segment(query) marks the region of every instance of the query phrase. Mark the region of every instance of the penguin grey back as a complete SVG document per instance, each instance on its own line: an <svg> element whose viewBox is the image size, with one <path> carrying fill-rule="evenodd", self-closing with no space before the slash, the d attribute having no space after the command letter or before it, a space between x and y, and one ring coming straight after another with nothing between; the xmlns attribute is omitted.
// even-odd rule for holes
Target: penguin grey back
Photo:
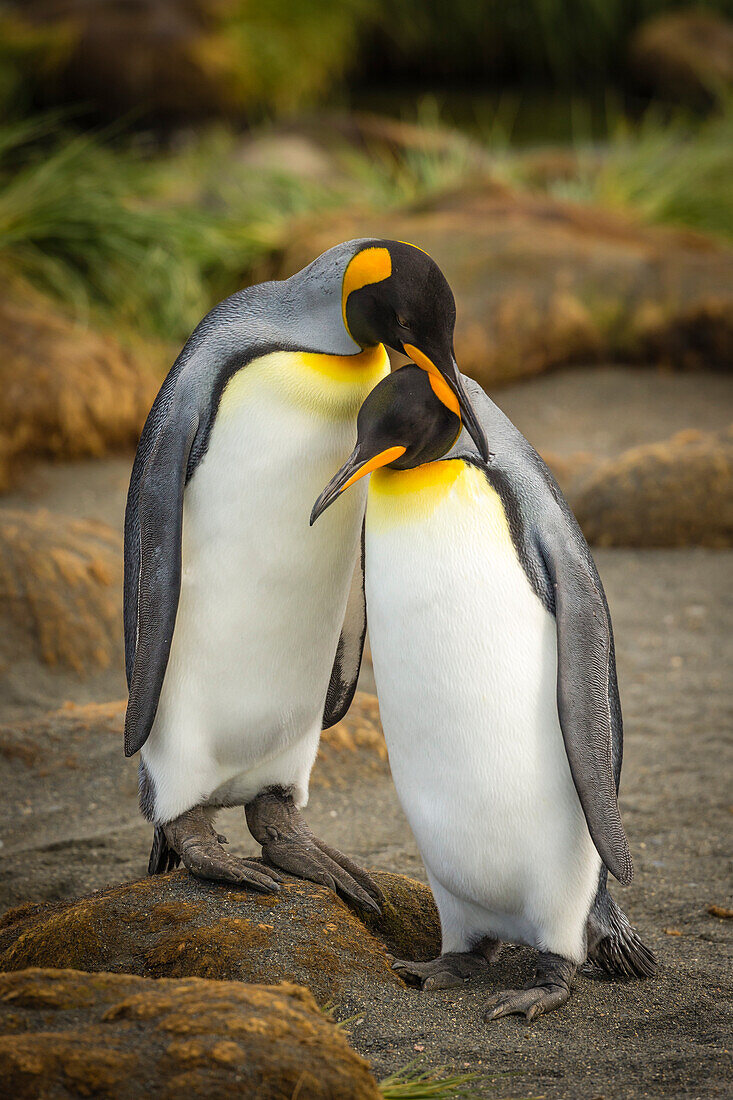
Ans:
<svg viewBox="0 0 733 1100"><path fill-rule="evenodd" d="M623 726L617 678L613 632L606 595L591 552L576 519L548 467L528 441L473 380L464 379L471 403L486 433L492 453L488 463L483 462L465 430L445 458L461 458L480 467L502 500L517 554L538 597L556 618L558 634L558 709L570 767L594 842L606 865L620 882L630 882L634 870L618 809L617 798L623 751Z"/></svg>

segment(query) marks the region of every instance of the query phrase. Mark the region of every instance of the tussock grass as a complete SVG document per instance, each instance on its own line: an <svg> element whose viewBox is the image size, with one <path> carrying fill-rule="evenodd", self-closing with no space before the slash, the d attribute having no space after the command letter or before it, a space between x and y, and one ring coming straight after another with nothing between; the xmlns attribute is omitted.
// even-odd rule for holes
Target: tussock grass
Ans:
<svg viewBox="0 0 733 1100"><path fill-rule="evenodd" d="M657 111L649 111L637 127L620 121L606 150L578 150L578 172L575 178L551 184L550 191L557 196L627 210L649 222L678 225L729 238L733 236L733 99L728 99L720 110L702 121L679 115L670 119L662 117Z"/></svg>
<svg viewBox="0 0 733 1100"><path fill-rule="evenodd" d="M26 122L0 128L0 267L22 277L73 308L80 317L94 310L114 316L116 323L139 325L166 338L182 336L208 308L211 276L234 279L235 271L242 271L261 247L257 226L237 222L198 205L170 206L157 201L150 172L142 157L132 151L119 152L93 137L60 132L54 119Z"/></svg>
<svg viewBox="0 0 733 1100"><path fill-rule="evenodd" d="M421 1071L415 1067L415 1063L410 1063L379 1082L379 1088L384 1100L450 1100L469 1100L475 1093L466 1089L479 1078L477 1074L469 1074L457 1076L439 1076L443 1071L439 1068L434 1071Z"/></svg>

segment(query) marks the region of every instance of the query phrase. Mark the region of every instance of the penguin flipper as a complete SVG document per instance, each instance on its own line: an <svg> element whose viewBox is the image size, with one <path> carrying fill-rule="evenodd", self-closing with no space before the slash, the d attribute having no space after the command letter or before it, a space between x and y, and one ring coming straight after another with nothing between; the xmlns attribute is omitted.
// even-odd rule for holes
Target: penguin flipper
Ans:
<svg viewBox="0 0 733 1100"><path fill-rule="evenodd" d="M560 537L555 544L552 539L543 539L542 552L554 591L558 662L557 697L559 719L572 776L593 841L606 867L624 885L634 877L632 861L617 802L617 778L614 768L614 739L620 732L615 728L621 717L615 712L616 680L613 640L607 605L589 553L583 554L573 541Z"/></svg>
<svg viewBox="0 0 733 1100"><path fill-rule="evenodd" d="M158 432L141 474L137 506L139 544L136 555L130 546L125 551L140 560L137 584L126 594L126 599L136 598L136 631L125 724L125 756L131 756L143 746L151 730L168 661L180 594L183 497L189 456L199 423L199 412L191 399L174 395L174 399Z"/></svg>
<svg viewBox="0 0 733 1100"><path fill-rule="evenodd" d="M366 630L366 606L364 582L365 527L363 522L362 527L360 554L355 565L343 624L340 635L326 698L321 729L327 729L339 722L348 711L355 693L362 659Z"/></svg>

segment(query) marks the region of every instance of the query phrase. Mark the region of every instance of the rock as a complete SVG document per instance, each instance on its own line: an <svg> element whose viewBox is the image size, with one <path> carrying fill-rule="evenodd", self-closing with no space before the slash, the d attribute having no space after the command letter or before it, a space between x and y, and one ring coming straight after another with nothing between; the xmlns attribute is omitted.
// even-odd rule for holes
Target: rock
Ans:
<svg viewBox="0 0 733 1100"><path fill-rule="evenodd" d="M733 543L733 425L727 432L705 433L693 430L680 432L663 442L632 448L618 457L599 464L582 482L570 501L588 541L603 546L667 547L696 545L712 547L730 547Z"/></svg>
<svg viewBox="0 0 733 1100"><path fill-rule="evenodd" d="M354 111L350 112L328 112L302 117L289 125L290 130L308 138L333 154L340 154L345 148L359 152L383 162L389 160L399 163L417 155L430 157L433 162L459 161L465 169L488 172L494 162L484 147L457 130L439 125L419 125L370 112Z"/></svg>
<svg viewBox="0 0 733 1100"><path fill-rule="evenodd" d="M649 94L694 105L704 105L726 94L733 86L733 22L712 11L690 8L660 14L642 23L632 37L629 48L629 60L631 71L640 89Z"/></svg>
<svg viewBox="0 0 733 1100"><path fill-rule="evenodd" d="M4 291L0 295L0 339L3 349L0 367L0 489L8 489L14 466L32 454L64 459L92 456L96 457L114 449L134 446L159 384L110 336L103 336L73 322L39 297L23 301Z"/></svg>
<svg viewBox="0 0 733 1100"><path fill-rule="evenodd" d="M278 277L289 275L336 242L365 235L413 241L437 259L454 289L457 301L456 353L461 368L488 387L566 364L612 360L659 362L677 367L705 366L729 371L733 351L733 249L688 231L643 227L623 217L588 206L512 192L497 184L484 184L426 201L405 210L380 213L342 212L297 227L274 269Z"/></svg>
<svg viewBox="0 0 733 1100"><path fill-rule="evenodd" d="M4 671L17 662L32 659L53 666L63 666L83 675L95 668L107 668L115 660L122 660L121 634L121 536L106 525L89 520L77 520L43 511L33 513L0 508L0 668Z"/></svg>
<svg viewBox="0 0 733 1100"><path fill-rule="evenodd" d="M484 175L491 170L492 162L484 148L457 131L437 126L432 127L413 124L366 112L323 112L304 115L253 131L243 138L236 155L236 166L266 176L287 176L322 187L331 193L339 193L346 198L362 187L354 160L355 154L387 174L410 171L410 161L416 157L428 158L435 169L452 166L464 178L472 173Z"/></svg>
<svg viewBox="0 0 733 1100"><path fill-rule="evenodd" d="M0 919L0 970L23 970L29 967L48 967L135 974L159 978L195 977L270 984L283 980L307 985L321 1004L335 999L359 1006L376 988L401 989L402 982L390 967L383 945L358 917L325 886L287 879L278 895L263 895L201 881L181 870L172 873L125 884L71 901L19 906ZM376 873L375 878L387 896L387 916L371 925L375 932L384 930L390 944L409 952L414 934L419 954L439 945L437 915L428 889L400 876Z"/></svg>
<svg viewBox="0 0 733 1100"><path fill-rule="evenodd" d="M298 1096L300 1100L377 1100L381 1095L365 1061L350 1049L343 1034L318 1007L308 991L296 985L261 986L197 979L156 981L127 975L81 973L75 970L30 969L0 976L0 1073L4 1094L18 1099L104 1096L116 1100L137 1100L141 1096L158 1098L203 1097L212 1100L240 1097L276 1100Z"/></svg>
<svg viewBox="0 0 733 1100"><path fill-rule="evenodd" d="M384 942L391 953L398 957L426 961L440 954L441 934L439 915L431 892L428 887L407 876L386 872L373 872L373 876L384 893L385 899L381 915L365 914L363 919L369 928Z"/></svg>

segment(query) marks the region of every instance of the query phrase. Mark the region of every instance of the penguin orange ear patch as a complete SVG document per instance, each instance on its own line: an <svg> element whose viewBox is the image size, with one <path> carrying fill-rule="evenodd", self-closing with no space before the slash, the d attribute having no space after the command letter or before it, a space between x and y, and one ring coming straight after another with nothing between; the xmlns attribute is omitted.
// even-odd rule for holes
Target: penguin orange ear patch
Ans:
<svg viewBox="0 0 733 1100"><path fill-rule="evenodd" d="M392 274L392 261L388 249L377 246L361 250L352 259L345 270L342 287L342 311L344 324L348 332L348 325L346 319L346 306L349 295L354 291L371 284L385 280Z"/></svg>

